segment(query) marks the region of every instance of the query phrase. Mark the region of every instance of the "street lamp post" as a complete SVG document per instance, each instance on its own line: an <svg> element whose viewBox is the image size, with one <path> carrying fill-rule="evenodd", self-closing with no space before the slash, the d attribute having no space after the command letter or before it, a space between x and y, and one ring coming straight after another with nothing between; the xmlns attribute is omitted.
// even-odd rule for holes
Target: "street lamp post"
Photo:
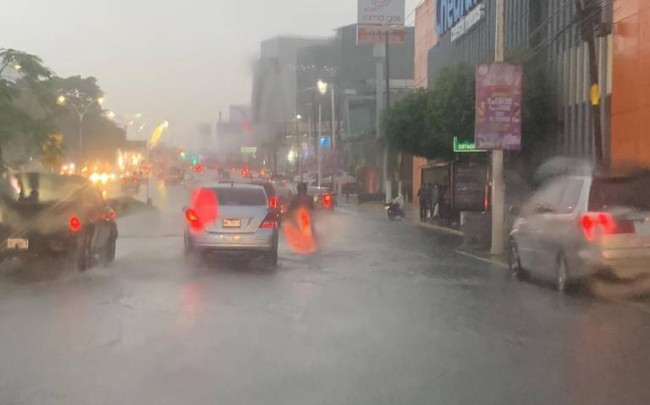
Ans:
<svg viewBox="0 0 650 405"><path fill-rule="evenodd" d="M301 114L296 114L296 123L295 128L296 128L295 132L296 142L297 158L298 172L300 176L300 181L303 182L302 167L302 149L301 138L299 132L299 123L302 118Z"/></svg>
<svg viewBox="0 0 650 405"><path fill-rule="evenodd" d="M79 96L79 92L71 93L76 99L80 101L79 106L75 103L68 103L68 98L64 95L60 95L57 99L57 104L71 107L77 114L79 123L78 128L79 143L78 152L78 159L79 167L81 167L82 161L83 135L83 124L86 113L89 111L90 107L96 103L100 106L104 103L104 97L99 97L86 102L87 103L83 104Z"/></svg>

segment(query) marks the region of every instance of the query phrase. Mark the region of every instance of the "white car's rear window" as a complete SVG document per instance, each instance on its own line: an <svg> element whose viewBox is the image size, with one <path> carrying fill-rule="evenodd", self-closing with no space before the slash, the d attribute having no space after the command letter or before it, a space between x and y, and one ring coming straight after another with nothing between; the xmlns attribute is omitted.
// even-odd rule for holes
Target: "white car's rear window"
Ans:
<svg viewBox="0 0 650 405"><path fill-rule="evenodd" d="M262 188L235 188L214 188L211 190L215 193L219 205L230 206L266 206L267 204L266 196Z"/></svg>

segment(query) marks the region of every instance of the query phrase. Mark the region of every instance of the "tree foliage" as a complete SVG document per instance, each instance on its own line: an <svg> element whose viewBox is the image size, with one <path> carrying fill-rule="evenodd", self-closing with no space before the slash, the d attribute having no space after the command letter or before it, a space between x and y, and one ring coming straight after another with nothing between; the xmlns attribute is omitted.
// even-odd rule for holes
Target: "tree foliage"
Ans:
<svg viewBox="0 0 650 405"><path fill-rule="evenodd" d="M474 68L464 65L442 71L432 88L416 90L392 106L385 114L383 120L384 133L389 144L395 149L431 159L453 159L453 138L457 137L462 140L473 140L475 128L475 90L476 86ZM523 158L530 166L534 166L544 158L555 121L555 112L553 87L545 71L534 64L532 59L524 59L524 104L522 132L523 136Z"/></svg>
<svg viewBox="0 0 650 405"><path fill-rule="evenodd" d="M475 83L473 70L466 66L460 65L455 68L442 71L433 88L416 90L395 104L384 116L383 122L386 139L391 146L399 150L431 159L447 159L452 157L452 143L455 136L464 139L473 139L474 125L474 105Z"/></svg>
<svg viewBox="0 0 650 405"><path fill-rule="evenodd" d="M54 111L49 82L52 72L44 66L42 60L36 56L12 49L0 49L0 159L2 159L2 146L17 138L39 136L43 131L46 132L53 126L52 122ZM29 98L45 113L36 115L33 108L24 102Z"/></svg>

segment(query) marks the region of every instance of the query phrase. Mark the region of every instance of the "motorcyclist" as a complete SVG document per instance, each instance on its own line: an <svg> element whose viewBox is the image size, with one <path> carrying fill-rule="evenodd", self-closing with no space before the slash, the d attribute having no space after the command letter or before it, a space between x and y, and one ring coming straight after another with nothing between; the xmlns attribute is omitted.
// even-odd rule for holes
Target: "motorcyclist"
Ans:
<svg viewBox="0 0 650 405"><path fill-rule="evenodd" d="M314 202L312 197L307 194L307 183L300 183L297 187L297 193L294 197L289 205L288 210L289 212L293 212L301 208L305 208L310 211L314 211Z"/></svg>

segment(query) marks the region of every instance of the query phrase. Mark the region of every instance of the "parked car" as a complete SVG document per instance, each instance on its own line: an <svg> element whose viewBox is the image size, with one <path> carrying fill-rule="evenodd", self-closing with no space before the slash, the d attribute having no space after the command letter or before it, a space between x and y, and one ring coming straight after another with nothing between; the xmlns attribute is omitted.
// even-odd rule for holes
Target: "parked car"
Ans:
<svg viewBox="0 0 650 405"><path fill-rule="evenodd" d="M623 285L631 291L649 288L650 274L650 171L623 176L563 176L555 178L539 189L522 208L510 232L509 260L511 272L518 277L531 274L554 281L558 290L563 291L575 281L587 280L590 285L604 286Z"/></svg>
<svg viewBox="0 0 650 405"><path fill-rule="evenodd" d="M277 266L279 233L278 226L279 217L277 212L269 207L269 199L262 185L236 183L230 182L204 186L194 190L191 206L184 211L187 224L184 234L184 242L186 257L201 257L205 254L219 254L238 255L248 257L252 255L262 256L270 267Z"/></svg>
<svg viewBox="0 0 650 405"><path fill-rule="evenodd" d="M120 182L122 191L129 193L138 193L140 189L140 185L141 181L140 178L135 175L131 175L133 176L128 176L121 178Z"/></svg>
<svg viewBox="0 0 650 405"><path fill-rule="evenodd" d="M114 260L118 234L115 212L88 180L80 176L37 173L11 174L3 180L0 189L0 209L3 214L0 221L1 259L19 257L28 260L59 256L67 257L80 271L88 270L98 259L107 263Z"/></svg>

